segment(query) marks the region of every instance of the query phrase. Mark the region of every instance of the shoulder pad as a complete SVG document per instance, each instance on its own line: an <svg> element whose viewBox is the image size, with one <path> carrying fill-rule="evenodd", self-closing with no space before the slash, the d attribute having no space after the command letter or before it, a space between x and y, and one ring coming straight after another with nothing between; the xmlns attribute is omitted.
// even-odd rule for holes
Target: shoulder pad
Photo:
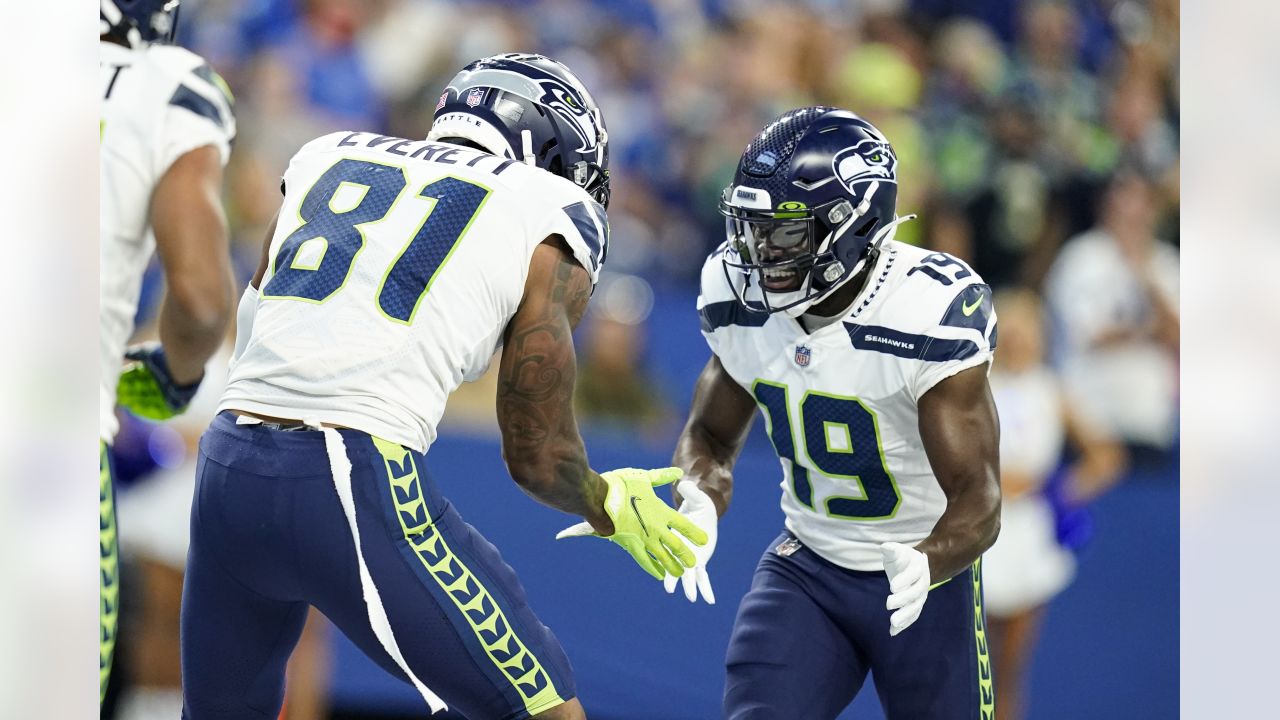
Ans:
<svg viewBox="0 0 1280 720"><path fill-rule="evenodd" d="M982 346L993 328L995 315L991 288L964 262L948 254L895 243L901 265L894 270L895 279L879 311L879 322L903 332L940 337L971 339Z"/></svg>
<svg viewBox="0 0 1280 720"><path fill-rule="evenodd" d="M736 300L736 294L730 283L730 279L725 272L722 257L727 247L727 243L723 243L712 252L704 262L701 272L699 294L700 299L710 303L726 300Z"/></svg>
<svg viewBox="0 0 1280 720"><path fill-rule="evenodd" d="M600 272L608 255L609 231L608 217L604 207L591 198L584 190L571 182L541 170L518 163L510 167L526 168L530 171L522 176L518 171L513 177L512 189L523 198L534 220L532 225L538 241L553 234L561 236L569 246L579 264L588 271L593 285L598 281Z"/></svg>
<svg viewBox="0 0 1280 720"><path fill-rule="evenodd" d="M561 208L562 212L569 218L577 235L576 244L566 233L561 232L579 257L579 262L590 263L593 277L598 274L607 258L609 238L609 225L605 208L593 199L585 197ZM579 245L586 252L579 254Z"/></svg>
<svg viewBox="0 0 1280 720"><path fill-rule="evenodd" d="M704 263L701 276L700 291L697 304L702 332L707 335L727 326L762 327L768 320L771 315L747 310L738 298L738 290L730 283L742 281L733 279L726 272L722 257L727 248L727 242L716 249Z"/></svg>
<svg viewBox="0 0 1280 720"><path fill-rule="evenodd" d="M148 46L147 55L152 65L173 84L174 90L168 101L170 105L184 109L211 122L230 139L235 136L234 97L228 85L201 57L180 47L163 45Z"/></svg>
<svg viewBox="0 0 1280 720"><path fill-rule="evenodd" d="M992 291L989 285L976 283L965 286L959 291L947 308L938 324L942 326L971 329L985 333L993 312Z"/></svg>

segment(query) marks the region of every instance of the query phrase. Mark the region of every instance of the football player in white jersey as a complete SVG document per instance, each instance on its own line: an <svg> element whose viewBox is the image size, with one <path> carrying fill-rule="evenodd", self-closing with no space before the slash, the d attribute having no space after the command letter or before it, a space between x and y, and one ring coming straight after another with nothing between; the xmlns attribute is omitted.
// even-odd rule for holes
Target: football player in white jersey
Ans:
<svg viewBox="0 0 1280 720"><path fill-rule="evenodd" d="M587 90L565 66L539 55L507 54L475 61L455 77L441 96L427 141L342 131L311 141L294 156L283 178L284 200L238 314L237 345L219 413L201 441L182 617L184 718L193 719L271 717L280 709L286 662L313 605L388 672L414 685L434 713L448 705L471 718L584 718L570 668L557 639L529 608L518 580L493 546L459 516L425 472L425 459L450 392L483 373L498 347L502 350L497 406L504 458L515 482L542 503L585 518L597 533L619 543L655 578L681 574L695 559L677 533L698 545L706 534L657 498L651 487L680 478L680 470L592 472L571 410L576 365L571 331L581 317L608 251L608 155L604 120Z"/></svg>
<svg viewBox="0 0 1280 720"><path fill-rule="evenodd" d="M728 652L724 716L733 720L832 719L853 699L870 671L888 719L987 718L993 715L992 687L982 616L979 557L997 536L999 523L998 422L987 379L997 326L989 287L961 260L894 241L896 216L897 159L888 141L874 126L849 111L811 106L782 114L749 144L721 204L729 236L704 265L698 308L712 356L698 380L692 410L673 459L689 476L677 486L682 512L713 531L695 566L680 579L691 602L699 592L712 601L705 565L715 543L714 520L727 510L732 491L732 468L758 406L781 463L785 530L764 554L738 612Z"/></svg>
<svg viewBox="0 0 1280 720"><path fill-rule="evenodd" d="M166 42L173 36L178 0L101 0L100 74L103 97L100 125L100 403L101 687L105 693L114 648L119 590L113 483L108 448L116 434L115 403L145 417L161 420L182 411L194 395L203 375L205 363L223 340L232 310L232 282L226 225L219 199L223 172L235 132L230 93L223 82L200 57ZM159 314L160 344L125 348L133 329L143 274L154 250L160 258L168 290Z"/></svg>

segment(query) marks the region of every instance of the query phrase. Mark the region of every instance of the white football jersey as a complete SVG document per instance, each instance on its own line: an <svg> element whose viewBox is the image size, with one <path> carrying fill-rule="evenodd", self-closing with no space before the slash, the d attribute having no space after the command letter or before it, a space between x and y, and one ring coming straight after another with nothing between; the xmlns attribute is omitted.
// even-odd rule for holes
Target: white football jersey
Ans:
<svg viewBox="0 0 1280 720"><path fill-rule="evenodd" d="M178 157L209 144L219 149L225 165L235 131L230 95L223 82L199 56L173 45L149 45L134 49L100 41L100 78L103 95L100 123L100 436L110 442L117 429L114 414L115 392L126 343L132 333L142 277L154 249L154 238L149 225L150 202L154 188Z"/></svg>
<svg viewBox="0 0 1280 720"><path fill-rule="evenodd" d="M788 529L810 548L833 563L855 570L882 570L880 543L893 541L911 545L927 537L948 504L926 457L918 426L918 400L942 379L991 360L997 325L989 288L965 263L947 255L888 240L870 273L868 284L843 318L810 334L786 314L752 314L739 303L729 282L744 283L740 272L727 277L721 262L722 247L704 265L698 302L704 336L730 376L753 396L763 413L783 470L782 503Z"/></svg>
<svg viewBox="0 0 1280 720"><path fill-rule="evenodd" d="M245 349L234 362L220 408L349 427L425 452L433 441L447 398L461 383L482 376L522 298L532 253L549 236L560 235L595 282L608 249L605 210L576 184L532 166L455 145L341 131L311 141L294 156L284 177L284 198L249 338L237 340Z"/></svg>

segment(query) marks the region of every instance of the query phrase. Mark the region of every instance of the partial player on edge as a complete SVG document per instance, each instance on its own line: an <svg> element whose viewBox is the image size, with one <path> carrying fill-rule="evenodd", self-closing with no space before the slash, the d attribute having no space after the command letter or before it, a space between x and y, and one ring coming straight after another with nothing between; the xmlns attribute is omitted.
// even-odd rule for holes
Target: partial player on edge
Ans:
<svg viewBox="0 0 1280 720"><path fill-rule="evenodd" d="M197 391L207 361L223 341L232 310L232 280L226 223L220 201L223 171L235 133L231 94L222 80L198 55L170 44L176 25L178 0L100 0L100 76L103 96L100 124L100 487L101 693L105 695L115 644L119 593L114 488L109 449L117 431L115 404L150 419L165 419L183 411ZM144 272L154 250L159 257L168 289L159 313L160 342L128 348Z"/></svg>

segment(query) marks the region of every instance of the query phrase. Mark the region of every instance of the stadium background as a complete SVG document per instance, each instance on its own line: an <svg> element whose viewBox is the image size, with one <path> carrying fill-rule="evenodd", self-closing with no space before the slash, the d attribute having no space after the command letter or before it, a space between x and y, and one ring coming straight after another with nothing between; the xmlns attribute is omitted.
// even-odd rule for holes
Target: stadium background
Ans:
<svg viewBox="0 0 1280 720"><path fill-rule="evenodd" d="M745 142L770 118L791 107L822 102L852 109L879 124L899 151L900 211L921 213L898 237L958 254L999 289L1022 285L1044 295L1050 314L1081 263L1061 263L1062 247L1100 223L1113 178L1140 176L1154 213L1150 234L1164 252L1174 252L1178 238L1178 6L1169 1L963 2L940 0L799 3L558 0L506 3L412 0L185 0L179 41L207 57L235 90L240 131L228 176L226 200L242 282L256 261L263 231L278 203L277 179L292 152L309 138L335 129L363 129L410 137L423 136L443 81L473 58L516 48L542 52L569 63L593 91L609 122L614 183L610 269L580 334L582 426L594 467L666 465L696 374L707 357L693 310L697 269L724 232L714 204ZM717 716L724 649L735 608L760 552L779 529L778 466L759 422L740 461L735 499L711 568L720 604L710 608L668 596L603 543L553 543L550 538L568 519L529 501L509 482L501 463L491 409L492 386L483 380L455 397L431 456L431 474L469 520L498 545L523 579L534 606L567 646L589 714L597 720L698 719ZM1177 714L1177 440L1175 432L1125 434L1132 462L1123 479L1084 510L1067 507L1061 529L1080 557L1078 578L1049 607L1031 677L1030 718L1165 718ZM165 657L174 565L180 564L183 498L191 445L209 414L196 411L174 428L133 423L119 444L131 481L121 492L121 534L131 560L134 606L121 627L147 647L121 650L124 685L163 682L142 669ZM309 649L316 662L309 675L333 717L409 716L421 708L413 692L381 674L336 634L317 626ZM1050 359L1056 368L1083 362L1064 322L1051 325ZM142 334L163 287L152 281L139 319ZM880 717L866 692L844 718ZM1149 341L1176 372L1176 352ZM1153 413L1177 400L1153 399Z"/></svg>

